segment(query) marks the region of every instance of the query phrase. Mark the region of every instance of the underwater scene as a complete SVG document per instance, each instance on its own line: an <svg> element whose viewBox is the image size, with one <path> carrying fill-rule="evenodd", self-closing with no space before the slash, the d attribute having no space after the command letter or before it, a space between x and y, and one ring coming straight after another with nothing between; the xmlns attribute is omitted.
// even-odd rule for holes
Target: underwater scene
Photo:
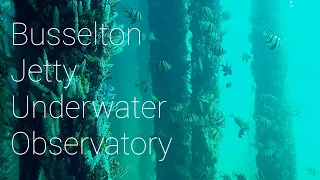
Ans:
<svg viewBox="0 0 320 180"><path fill-rule="evenodd" d="M116 0L0 0L0 176L0 180L320 180L319 109L317 104L320 100L319 72L319 49L317 44L320 40L319 11L320 2L314 0Z"/></svg>

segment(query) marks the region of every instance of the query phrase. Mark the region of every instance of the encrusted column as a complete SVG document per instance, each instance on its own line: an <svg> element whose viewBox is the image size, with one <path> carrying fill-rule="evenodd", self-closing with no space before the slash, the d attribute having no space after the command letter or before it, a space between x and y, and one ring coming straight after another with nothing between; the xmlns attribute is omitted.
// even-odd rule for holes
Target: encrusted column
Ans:
<svg viewBox="0 0 320 180"><path fill-rule="evenodd" d="M288 104L289 99L286 95L286 84L287 54L286 46L282 47L280 46L272 50L272 46L276 43L275 41L277 37L272 36L273 40L270 44L266 43L270 38L273 31L280 39L278 46L282 43L284 37L282 37L285 33L283 28L284 24L282 12L286 2L281 2L274 0L253 0L252 5L252 9L251 22L253 26L250 40L252 43L252 52L253 56L252 67L252 71L256 85L256 90L255 113L253 118L256 120L256 141L254 145L257 149L258 153L256 159L257 166L259 171L259 177L264 176L265 179L280 180L284 180L288 179L292 180L296 180L294 137L292 127L292 114ZM264 33L268 37L263 36Z"/></svg>
<svg viewBox="0 0 320 180"><path fill-rule="evenodd" d="M18 83L19 95L19 106L22 116L28 112L28 116L21 121L21 131L26 132L31 140L33 131L37 137L42 136L48 143L52 137L58 137L63 141L70 137L75 137L68 143L81 142L81 138L90 137L96 142L101 142L102 138L109 136L108 130L110 123L103 112L97 119L92 105L85 109L85 117L80 116L73 118L80 112L75 110L69 111L69 115L63 113L63 117L53 118L48 112L44 115L44 109L42 105L37 106L35 118L32 118L32 108L26 109L26 102L31 108L34 101L43 101L48 107L51 102L56 101L70 102L74 101L80 104L86 101L104 102L107 107L108 102L114 98L113 90L111 86L106 85L109 75L109 61L112 56L122 51L122 46L115 46L109 42L103 45L101 40L102 32L97 30L97 34L82 38L82 44L77 41L72 45L63 45L62 41L72 44L72 40L55 31L50 32L61 40L59 45L48 45L47 40L57 44L56 39L45 35L44 45L36 46L29 41L25 45L16 47L14 57L17 70L20 78L22 71L22 59L26 59L26 69L35 63L44 69L45 64L53 65L57 61L59 65L64 65L69 73L75 69L74 77L69 86L67 77L60 71L58 78L61 82L55 81L55 68L49 68L49 78L53 79L51 83L44 81L46 74L42 73L33 78L42 78L43 81L36 82L28 80ZM15 13L15 21L24 23L28 28L26 35L31 38L30 28L33 27L33 40L37 43L41 42L41 27L46 32L50 28L58 28L61 32L67 28L72 28L76 35L74 39L78 39L77 34L81 28L87 28L94 32L95 22L99 29L103 23L108 30L104 31L105 39L112 39L115 44L122 41L122 34L114 33L109 37L110 30L119 27L114 20L118 13L114 9L119 0L63 0L59 1L45 0L14 0ZM104 150L96 155L91 145L87 143L83 147L83 155L80 151L80 146L68 149L69 152L79 152L75 155L69 155L64 152L56 156L48 153L58 151L54 147L48 146L45 154L41 156L32 154L32 149L20 158L21 170L20 178L26 180L33 179L105 179L109 177L113 179L123 175L129 168L122 167L117 163L113 164L114 160L109 162L108 155ZM19 142L22 151L27 148L26 138L22 137ZM36 152L43 152L44 145L40 142L36 144ZM54 107L53 115L57 117L61 113L59 107ZM24 42L23 36L18 36L16 42ZM23 32L23 26L16 27L17 32ZM28 94L29 102L25 101ZM94 38L98 38L97 45Z"/></svg>
<svg viewBox="0 0 320 180"><path fill-rule="evenodd" d="M198 119L193 125L192 139L192 173L193 179L198 179L205 177L208 179L214 179L217 170L215 167L218 157L218 149L221 138L221 130L224 128L225 120L219 109L219 97L218 76L220 69L220 57L226 53L222 46L222 42L223 34L220 27L222 21L221 16L220 0L213 1L203 0L198 0L200 1L193 2L191 11L193 15L192 18L191 29L194 34L192 44L193 44L192 63L193 70L192 81L193 91L191 103L192 110Z"/></svg>
<svg viewBox="0 0 320 180"><path fill-rule="evenodd" d="M10 46L10 42L7 35L8 27L9 23L6 17L7 12L13 5L8 1L3 1L0 7L0 35L1 33L0 42L0 105L0 174L2 179L7 179L18 180L20 167L19 166L19 156L15 154L12 150L12 144L15 149L20 149L17 141L11 139L12 135L18 128L18 121L11 112L12 106L12 96L16 94L15 84L11 83L11 85L8 77L15 74L10 69L12 66L12 54Z"/></svg>
<svg viewBox="0 0 320 180"><path fill-rule="evenodd" d="M157 179L162 180L168 179L168 177L181 180L185 180L190 179L189 169L192 161L191 144L191 138L192 130L190 121L194 118L189 110L190 98L192 93L191 80L191 55L192 49L191 44L192 34L189 28L191 17L187 14L190 3L184 0L164 0L155 2L149 1L149 13L148 18L149 28L157 39L157 41L152 43L150 48L151 62L156 61L165 61L172 65L171 70L164 72L152 73L153 93L160 101L168 101L161 108L161 118L154 119L154 136L161 138L162 142L167 144L172 136L170 148L164 161L159 162L163 156L163 151L159 143L154 146L156 153L156 161L157 159L156 171ZM183 110L179 107L189 107Z"/></svg>

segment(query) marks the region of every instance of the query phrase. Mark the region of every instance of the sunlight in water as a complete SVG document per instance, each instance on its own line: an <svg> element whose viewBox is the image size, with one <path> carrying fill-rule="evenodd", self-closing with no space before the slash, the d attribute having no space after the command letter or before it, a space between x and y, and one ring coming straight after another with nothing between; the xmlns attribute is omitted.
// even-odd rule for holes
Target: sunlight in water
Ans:
<svg viewBox="0 0 320 180"><path fill-rule="evenodd" d="M320 76L319 69L320 64L319 47L318 43L320 39L319 32L320 28L317 22L319 21L319 8L320 2L315 0L310 0L304 1L294 0L294 6L286 11L286 23L285 30L288 36L288 48L289 52L288 75L289 92L292 97L293 105L297 106L302 105L303 111L297 116L293 118L294 122L296 141L297 164L298 180L319 179L320 161L320 147L318 139L319 135L320 120L318 103L320 99L319 91L320 92L319 80ZM310 167L317 169L315 178L308 174L309 173L305 170Z"/></svg>
<svg viewBox="0 0 320 180"><path fill-rule="evenodd" d="M311 0L307 1L291 0L283 1L278 4L284 11L278 23L282 24L282 28L277 30L284 44L284 49L288 52L287 91L286 96L292 108L298 108L302 107L303 111L297 116L293 116L294 126L294 131L296 139L296 150L298 179L309 180L319 177L320 163L320 147L318 139L320 124L320 117L317 103L320 102L320 80L320 63L319 46L317 42L320 42L320 26L316 24L318 23L320 1ZM250 70L250 61L248 64L241 62L240 55L245 52L250 52L251 46L247 39L251 26L248 20L250 12L250 0L244 1L238 1L224 0L222 3L223 9L231 12L233 19L224 23L224 26L228 28L228 33L224 39L224 46L227 52L233 52L227 54L224 58L231 64L234 76L224 76L220 73L221 101L221 106L227 121L224 133L224 138L220 150L221 153L218 168L219 172L227 173L242 172L250 178L256 172L255 161L256 152L250 147L250 143L254 140L254 133L255 129L251 129L244 138L240 139L236 136L239 129L229 115L233 113L238 116L252 121L254 95L251 91L251 87L253 80ZM315 178L308 174L306 170L309 167L317 169ZM228 82L232 82L232 88L225 88ZM235 156L235 154L241 154L241 156ZM250 123L252 128L254 123Z"/></svg>
<svg viewBox="0 0 320 180"><path fill-rule="evenodd" d="M228 21L224 22L223 26L228 29L228 33L224 37L223 46L228 53L223 57L222 61L225 65L225 60L232 65L233 76L224 76L220 71L221 107L226 118L226 127L224 131L224 137L220 149L220 157L218 167L219 172L230 174L233 178L234 172L243 173L249 178L253 177L256 171L255 159L256 151L251 147L251 143L254 141L255 127L252 119L254 100L254 94L251 90L253 79L250 68L251 58L247 63L242 61L240 56L244 53L250 54L251 48L251 44L248 40L248 35L251 30L251 26L249 22L250 6L250 0L240 1L225 0L221 2L224 10L229 11L232 15L232 19ZM250 131L242 138L238 137L239 128L230 116L232 113L250 122ZM227 88L226 84L230 82L232 83L231 88Z"/></svg>

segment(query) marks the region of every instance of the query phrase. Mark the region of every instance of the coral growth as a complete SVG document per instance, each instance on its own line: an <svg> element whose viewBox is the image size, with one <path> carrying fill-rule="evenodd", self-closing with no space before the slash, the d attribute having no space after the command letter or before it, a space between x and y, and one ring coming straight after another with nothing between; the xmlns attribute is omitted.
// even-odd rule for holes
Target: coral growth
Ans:
<svg viewBox="0 0 320 180"><path fill-rule="evenodd" d="M46 104L58 100L63 96L63 102L83 102L89 99L95 101L103 101L107 102L113 99L115 95L110 85L106 85L110 77L110 70L111 66L109 62L112 56L121 52L124 45L119 45L115 46L111 43L105 44L101 42L93 43L89 45L83 45L78 42L71 46L60 45L52 46L47 45L34 47L30 43L15 49L20 52L14 55L15 62L12 63L19 73L22 56L26 59L27 68L33 64L39 64L42 68L46 65L50 65L54 64L56 60L65 66L69 73L77 66L74 77L67 89L68 78L60 72L57 78L62 82L56 81L49 82L43 81L28 81L18 84L19 93L19 98L25 101L25 96L28 95L30 103L41 101ZM16 13L14 19L29 25L35 25L40 28L43 27L53 27L61 30L72 27L77 34L81 28L93 29L96 24L104 24L108 30L103 34L101 32L97 32L97 37L101 39L102 35L106 39L112 38L113 42L118 42L122 40L122 35L118 33L110 33L113 28L124 28L116 23L114 18L118 16L114 6L118 4L118 0L107 0L97 1L85 0L59 1L45 0L41 1L29 0L24 1L14 0ZM56 157L46 154L40 157L26 156L22 158L32 162L37 162L39 157L40 165L34 164L29 167L24 167L21 175L28 179L76 179L80 179L84 177L88 179L106 179L110 174L110 170L108 165L109 157L105 152L95 156L91 156L92 146L85 145L86 156L78 154L70 158L66 153ZM49 112L39 102L36 106L35 119L28 116L22 124L22 130L31 136L30 129L36 131L36 134L41 136L48 140L54 137L58 137L62 139L69 137L79 138L89 136L96 140L106 136L109 131L110 123L107 117L101 116L97 119L95 117L95 112L92 106L86 109L86 117L79 117L72 119L68 116L59 117L60 111L59 107L54 107L55 110L52 115L43 112ZM51 80L56 73L54 68L49 68L48 74L43 73L32 76L32 78L41 78L45 79L47 75ZM94 40L94 36L86 36L83 40L84 44ZM70 40L57 33L55 35L63 41L67 42ZM40 33L36 33L34 39L40 39ZM21 111L27 111L22 107ZM54 153L54 148L46 150L52 150ZM28 15L24 15L27 10Z"/></svg>

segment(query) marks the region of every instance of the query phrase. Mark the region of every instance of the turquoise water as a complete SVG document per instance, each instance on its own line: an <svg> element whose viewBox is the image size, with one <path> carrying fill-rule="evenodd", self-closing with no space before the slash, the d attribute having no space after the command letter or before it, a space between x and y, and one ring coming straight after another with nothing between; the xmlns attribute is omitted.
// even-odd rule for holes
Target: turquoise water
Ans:
<svg viewBox="0 0 320 180"><path fill-rule="evenodd" d="M241 1L225 0L123 0L119 3L115 0L63 0L57 1L3 0L0 10L2 41L0 48L0 102L0 179L42 180L46 179L79 180L83 179L134 180L213 180L223 179L221 175L228 174L233 179L241 180L240 173L250 180L280 180L305 180L319 179L320 157L319 135L320 117L317 104L320 100L319 41L320 43L319 8L320 2L313 0L245 0ZM92 28L94 21L106 24L109 33L111 28L139 28L141 40L140 46L138 33L129 34L130 44L116 47L111 45L91 45L87 47L78 43L73 46L60 45L55 47L48 45L34 46L30 42L22 46L12 46L12 24L16 21L21 21L34 28L56 26L60 28L75 28L75 34L82 27ZM128 118L119 118L118 109L113 110L114 114L109 117L92 115L95 109L88 107L85 111L88 116L72 118L68 115L51 122L42 116L47 109L35 108L37 117L31 117L32 109L25 108L25 98L28 94L30 101L39 100L48 104L63 95L64 105L72 101L80 104L84 101L124 101L129 103ZM13 82L10 75L21 76L21 61L25 58L27 67L38 63L40 68L47 61L52 64L57 60L68 69L79 68L69 88L62 89L60 82L31 81ZM34 150L40 151L48 145L39 143L35 145L23 138L12 139L14 133L19 131L27 132L25 136L32 140L33 132L48 142L55 136L63 141L71 137L80 144L83 137L91 137L96 144L102 139L111 137L118 140L118 154L110 154L110 142L103 142L99 148L102 152L96 154L95 144L85 143L75 148L79 153L72 155L65 150L58 156L53 156L51 152L40 156L34 154ZM156 117L146 118L140 106L147 101L156 107L150 111ZM267 26L275 33L270 44L266 43L268 37L264 37L264 31L270 32ZM33 147L24 156L10 151L15 148L20 150ZM30 113L20 121L9 112ZM231 65L232 74L222 72L221 64ZM280 38L281 47L270 49L276 38ZM134 98L141 102L137 109L130 104ZM251 56L247 63L241 57L245 53ZM231 14L231 19L224 19L223 12ZM12 96L16 96L15 106L11 107ZM121 141L124 134L129 138L128 142ZM109 35L109 36L120 39L122 34ZM58 75L65 82L69 79L64 75ZM41 38L40 31L36 31L34 37ZM44 79L45 74L41 72L36 77ZM70 114L78 114L78 110L73 109ZM254 147L253 143L260 143L261 147ZM167 154L163 155L166 145L168 145ZM49 146L46 150L58 150ZM60 110L54 106L55 114ZM149 86L139 84L145 81ZM159 102L165 102L160 109ZM243 129L244 135L238 135ZM308 170L315 170L314 175ZM300 111L294 115L294 110Z"/></svg>
<svg viewBox="0 0 320 180"><path fill-rule="evenodd" d="M224 10L230 11L233 16L232 19L224 23L224 26L229 29L229 33L225 35L223 42L227 52L230 52L223 57L232 65L235 76L229 77L220 76L221 99L220 103L225 115L228 116L232 113L237 116L241 117L251 122L250 126L254 127L254 122L252 119L254 108L254 92L251 91L251 87L254 81L251 74L250 63L251 59L248 63L242 62L240 56L245 52L250 52L251 48L251 44L248 40L248 36L251 31L251 25L249 21L250 9L251 1L231 1L225 0L221 2ZM254 175L257 170L255 164L255 157L256 153L254 148L251 145L254 140L255 128L251 129L247 134L247 136L241 139L237 137L238 131L238 127L234 122L232 118L227 117L227 123L223 133L224 133L224 138L221 145L220 151L221 155L219 159L218 168L220 172L232 174L235 172L241 172L246 174L250 178L254 178ZM225 87L228 82L234 83L230 89Z"/></svg>
<svg viewBox="0 0 320 180"><path fill-rule="evenodd" d="M288 81L290 85L288 91L292 98L293 104L303 104L304 109L300 116L294 118L294 126L296 139L298 179L312 179L304 169L309 166L319 167L319 145L317 136L319 124L318 108L317 103L319 100L319 87L316 82L319 76L317 69L320 63L316 60L319 56L315 43L319 41L319 26L314 23L315 18L314 13L318 13L316 10L320 3L316 1L295 1L295 6L287 11L289 15L286 16L287 19L285 28L288 33L289 51L289 56L288 67L289 65Z"/></svg>

